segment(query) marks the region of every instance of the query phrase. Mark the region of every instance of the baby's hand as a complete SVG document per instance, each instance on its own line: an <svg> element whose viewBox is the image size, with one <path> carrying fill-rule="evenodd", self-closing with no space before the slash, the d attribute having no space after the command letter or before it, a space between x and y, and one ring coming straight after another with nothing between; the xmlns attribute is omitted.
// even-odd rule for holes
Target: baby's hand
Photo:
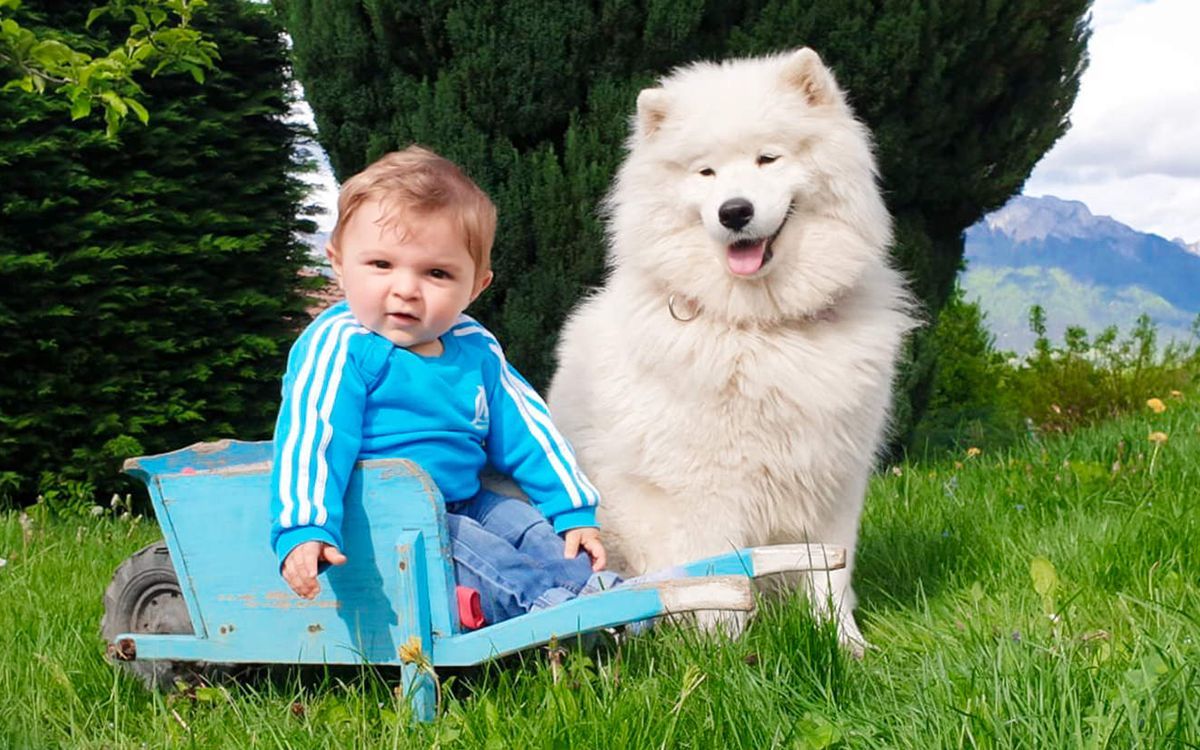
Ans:
<svg viewBox="0 0 1200 750"><path fill-rule="evenodd" d="M309 541L298 545L289 552L282 567L281 575L295 593L306 599L313 599L321 590L316 578L319 562L324 561L334 565L343 565L348 560L336 547L320 541Z"/></svg>
<svg viewBox="0 0 1200 750"><path fill-rule="evenodd" d="M594 527L582 527L566 531L564 557L571 560L576 557L581 547L587 552L592 561L592 570L596 572L604 570L606 563L606 553L600 538L599 530Z"/></svg>

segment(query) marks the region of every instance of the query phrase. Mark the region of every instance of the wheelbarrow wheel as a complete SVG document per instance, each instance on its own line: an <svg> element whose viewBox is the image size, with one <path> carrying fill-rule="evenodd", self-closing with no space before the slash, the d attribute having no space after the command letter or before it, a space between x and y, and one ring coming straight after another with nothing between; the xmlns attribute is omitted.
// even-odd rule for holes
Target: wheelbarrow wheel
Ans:
<svg viewBox="0 0 1200 750"><path fill-rule="evenodd" d="M210 681L226 672L221 666L194 662L175 662L163 660L125 661L114 658L116 651L115 639L120 633L189 634L194 631L167 546L160 541L146 546L129 557L118 566L104 594L104 612L101 622L101 634L107 644L110 657L132 672L151 690L168 691L181 681L188 684Z"/></svg>

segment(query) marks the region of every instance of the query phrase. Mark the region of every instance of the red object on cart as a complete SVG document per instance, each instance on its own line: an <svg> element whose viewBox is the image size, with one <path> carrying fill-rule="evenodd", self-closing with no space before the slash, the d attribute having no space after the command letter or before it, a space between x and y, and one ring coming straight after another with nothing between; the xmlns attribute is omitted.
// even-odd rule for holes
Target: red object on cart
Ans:
<svg viewBox="0 0 1200 750"><path fill-rule="evenodd" d="M459 617L461 623L467 630L475 630L486 624L482 611L480 595L478 591L469 587L458 585L456 589Z"/></svg>

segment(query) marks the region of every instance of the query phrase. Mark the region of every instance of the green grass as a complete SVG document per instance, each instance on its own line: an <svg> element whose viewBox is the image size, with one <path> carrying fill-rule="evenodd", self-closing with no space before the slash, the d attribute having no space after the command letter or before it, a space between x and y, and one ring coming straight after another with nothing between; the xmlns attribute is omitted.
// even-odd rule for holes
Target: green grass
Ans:
<svg viewBox="0 0 1200 750"><path fill-rule="evenodd" d="M442 718L434 725L412 726L394 692L396 676L360 670L337 672L284 670L259 679L167 698L152 694L105 662L98 634L102 591L119 561L158 535L153 525L105 518L46 523L27 539L15 513L0 520L0 678L0 748L490 747L701 748L907 747L1090 748L1196 747L1200 745L1200 402L1194 394L1185 401L1169 399L1166 413L1139 415L1056 440L953 461L905 464L874 479L864 521L857 582L863 630L876 647L861 663L842 656L828 627L813 623L796 600L767 603L745 636L734 642L714 642L672 627L589 656L572 650L557 671L541 650L475 671L443 676ZM1156 456L1146 436L1154 429L1170 434Z"/></svg>

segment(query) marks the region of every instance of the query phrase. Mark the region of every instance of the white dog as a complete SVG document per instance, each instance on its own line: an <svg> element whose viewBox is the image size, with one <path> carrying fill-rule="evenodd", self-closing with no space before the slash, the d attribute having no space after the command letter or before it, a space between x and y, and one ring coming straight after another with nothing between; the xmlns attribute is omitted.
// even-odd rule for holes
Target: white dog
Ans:
<svg viewBox="0 0 1200 750"><path fill-rule="evenodd" d="M867 129L856 121L831 73L809 48L788 54L681 68L639 96L627 156L607 200L610 274L606 286L576 309L562 332L557 371L549 393L550 409L602 496L600 516L615 568L632 575L747 546L804 541L846 546L846 569L812 575L810 593L819 612L835 607L841 641L859 654L866 645L853 617L850 579L866 483L885 433L894 369L905 333L915 326L902 278L889 265L890 219L878 189Z"/></svg>

